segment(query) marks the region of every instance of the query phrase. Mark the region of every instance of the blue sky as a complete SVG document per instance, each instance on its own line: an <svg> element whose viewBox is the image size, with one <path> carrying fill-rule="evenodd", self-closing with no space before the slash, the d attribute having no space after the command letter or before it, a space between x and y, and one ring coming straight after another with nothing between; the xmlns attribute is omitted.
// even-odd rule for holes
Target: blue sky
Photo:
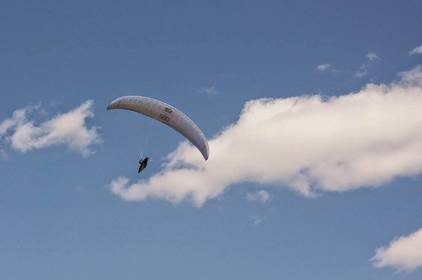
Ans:
<svg viewBox="0 0 422 280"><path fill-rule="evenodd" d="M422 160L418 158L420 113L411 104L421 105L422 78L422 56L417 49L421 44L421 1L353 1L347 4L336 1L179 1L67 1L6 1L0 10L0 90L3 101L0 116L0 177L0 278L5 279L170 279L421 279L422 255L410 255L416 264L395 257L400 248L422 246L418 231L422 226L421 184ZM189 146L178 146L184 138L160 124L128 112L105 112L109 101L121 95L145 95L163 100L181 109L194 119L210 140L210 161L198 163ZM160 175L167 155L177 149L179 153L175 159L205 168L205 175L192 173L201 183L186 192L182 188L192 182L172 180L173 186L147 181ZM258 126L236 122L240 116L251 117L252 122L269 112L286 113L291 129L281 128L277 119L266 119ZM363 172L354 158L373 150L348 148L370 146L377 151ZM136 173L137 162L141 154L152 157L151 165L139 177ZM323 153L308 159L309 154L328 148L317 143L327 135L334 153ZM230 154L218 143L248 139ZM345 130L324 132L332 119L344 120ZM115 193L110 191L110 185L120 177L130 181ZM254 138L249 127L268 129L275 132ZM126 195L126 189L148 189L145 197ZM243 163L256 161L263 169L255 174ZM350 94L364 103L350 103L347 98L329 99ZM352 166L354 172L340 173L339 163ZM287 172L296 158L301 158L298 171ZM384 248L386 253L378 255L378 268L372 260L378 248ZM268 157L262 146L275 149L274 157ZM401 236L411 245L392 242ZM366 126L368 120L377 120L382 125ZM233 179L224 172L230 169L239 176ZM242 110L248 100L254 110ZM334 166L326 165L325 158L333 158ZM274 98L272 103L263 103L260 98ZM168 201L168 195L178 196L178 201ZM358 142L357 146L349 146L348 139ZM316 94L323 97L316 100L308 97ZM294 146L298 138L304 146ZM368 90L368 83L379 85ZM19 118L17 110L27 113ZM225 128L228 136L220 137Z"/></svg>

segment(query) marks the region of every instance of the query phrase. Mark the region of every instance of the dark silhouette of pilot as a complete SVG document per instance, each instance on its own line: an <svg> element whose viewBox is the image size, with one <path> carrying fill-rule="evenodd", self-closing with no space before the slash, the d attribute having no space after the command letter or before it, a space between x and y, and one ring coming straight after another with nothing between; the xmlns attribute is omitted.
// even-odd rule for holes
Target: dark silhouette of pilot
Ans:
<svg viewBox="0 0 422 280"><path fill-rule="evenodd" d="M142 160L142 157L140 161L139 159L139 163L138 174L146 168L148 163L149 158L147 157L143 158Z"/></svg>

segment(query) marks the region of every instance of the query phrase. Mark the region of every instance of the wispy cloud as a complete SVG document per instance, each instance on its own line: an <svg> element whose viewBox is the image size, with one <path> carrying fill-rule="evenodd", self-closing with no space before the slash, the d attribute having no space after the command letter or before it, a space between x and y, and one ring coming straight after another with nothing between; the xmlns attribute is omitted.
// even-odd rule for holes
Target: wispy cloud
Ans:
<svg viewBox="0 0 422 280"><path fill-rule="evenodd" d="M210 147L210 159L205 163L198 151L186 143L182 143L168 158L163 170L147 179L132 183L128 178L121 177L111 182L111 191L123 199L131 201L139 201L152 197L164 199L175 202L190 198L196 206L200 206L209 199L219 196L228 188L243 182L249 182L274 186L286 186L308 197L319 191L328 191L341 192L366 187L377 187L399 176L411 176L422 172L422 103L422 67L417 67L412 70L401 74L399 81L389 84L368 84L358 92L327 99L320 96L306 96L289 98L252 100L246 103L238 120L209 141Z"/></svg>
<svg viewBox="0 0 422 280"><path fill-rule="evenodd" d="M422 54L422 45L421 45L417 47L416 47L409 52L410 55L421 54Z"/></svg>
<svg viewBox="0 0 422 280"><path fill-rule="evenodd" d="M92 152L90 148L93 144L98 143L100 139L95 126L91 127L87 127L86 120L93 117L92 107L93 101L86 101L76 108L68 112L60 114L38 125L34 120L29 119L29 115L34 111L41 110L38 108L33 108L29 107L17 110L13 114L10 118L3 120L0 124L0 139L13 149L24 153L31 150L44 148L55 145L64 145L76 151L80 152L83 156L87 156Z"/></svg>
<svg viewBox="0 0 422 280"><path fill-rule="evenodd" d="M366 64L364 64L360 66L358 71L355 72L355 77L360 78L364 77L368 75L368 69Z"/></svg>
<svg viewBox="0 0 422 280"><path fill-rule="evenodd" d="M251 201L258 201L262 203L266 203L270 199L270 195L267 191L263 190L259 190L259 191L252 193L247 193L246 198Z"/></svg>
<svg viewBox="0 0 422 280"><path fill-rule="evenodd" d="M371 52L366 55L366 56L369 61L373 61L379 59L379 56L375 53Z"/></svg>
<svg viewBox="0 0 422 280"><path fill-rule="evenodd" d="M29 108L24 108L26 109L21 109L14 111L12 117L6 119L1 122L0 123L0 137L4 136L8 131L19 124L21 124L26 121L26 117L27 111L31 109Z"/></svg>
<svg viewBox="0 0 422 280"><path fill-rule="evenodd" d="M355 72L355 77L360 78L367 76L369 72L369 66L375 61L380 59L379 57L376 53L372 52L371 52L366 55L366 59L367 61L361 65L360 65L359 69Z"/></svg>
<svg viewBox="0 0 422 280"><path fill-rule="evenodd" d="M213 86L209 86L211 87L207 87L200 89L200 93L208 95L217 95L221 93Z"/></svg>
<svg viewBox="0 0 422 280"><path fill-rule="evenodd" d="M252 225L257 226L263 223L264 219L265 218L258 215L255 215L251 217L252 223Z"/></svg>
<svg viewBox="0 0 422 280"><path fill-rule="evenodd" d="M407 236L403 236L393 240L388 246L382 247L377 249L375 256L371 260L374 266L379 268L386 267L391 267L396 269L400 271L405 271L410 272L418 268L422 268L422 228L417 231Z"/></svg>
<svg viewBox="0 0 422 280"><path fill-rule="evenodd" d="M321 71L325 71L331 68L332 67L331 64L321 64L316 66L317 70Z"/></svg>

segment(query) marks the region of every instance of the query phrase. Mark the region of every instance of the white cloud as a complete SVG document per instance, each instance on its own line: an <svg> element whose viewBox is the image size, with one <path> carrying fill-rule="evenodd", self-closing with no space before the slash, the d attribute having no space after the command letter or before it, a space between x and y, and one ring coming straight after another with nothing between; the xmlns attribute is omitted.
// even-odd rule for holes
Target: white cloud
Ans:
<svg viewBox="0 0 422 280"><path fill-rule="evenodd" d="M12 148L21 152L26 152L35 149L39 149L61 144L79 152L84 156L91 154L90 145L100 142L100 138L95 127L88 128L86 124L86 120L93 117L92 107L93 101L86 101L76 108L66 113L59 114L53 118L38 125L32 120L28 120L28 115L33 109L29 108L19 109L14 112L12 117L4 120L0 124L0 137L6 139L6 141Z"/></svg>
<svg viewBox="0 0 422 280"><path fill-rule="evenodd" d="M261 203L265 203L270 199L270 195L267 191L263 190L260 190L254 193L247 193L246 197L247 197L248 200L253 201L260 201Z"/></svg>
<svg viewBox="0 0 422 280"><path fill-rule="evenodd" d="M29 108L24 108L26 109L21 109L14 111L14 112L11 118L6 119L1 122L0 123L0 137L4 136L8 131L19 124L22 124L26 119L26 115Z"/></svg>
<svg viewBox="0 0 422 280"><path fill-rule="evenodd" d="M321 71L325 71L329 69L330 67L331 69L331 64L321 64L316 67L317 69L317 70Z"/></svg>
<svg viewBox="0 0 422 280"><path fill-rule="evenodd" d="M360 78L362 78L368 75L369 71L368 70L369 66L375 61L379 59L379 56L375 53L371 52L366 55L366 57L367 61L361 65L360 65L359 69L355 72L355 77Z"/></svg>
<svg viewBox="0 0 422 280"><path fill-rule="evenodd" d="M379 59L379 57L376 53L372 52L371 52L366 55L366 56L369 61L373 61Z"/></svg>
<svg viewBox="0 0 422 280"><path fill-rule="evenodd" d="M258 215L255 215L251 217L252 223L255 226L257 226L261 224L264 220L264 218Z"/></svg>
<svg viewBox="0 0 422 280"><path fill-rule="evenodd" d="M220 92L213 86L209 87L203 88L200 90L200 93L208 95L218 95Z"/></svg>
<svg viewBox="0 0 422 280"><path fill-rule="evenodd" d="M408 53L411 55L420 54L422 54L422 45L421 45L417 47L416 47Z"/></svg>
<svg viewBox="0 0 422 280"><path fill-rule="evenodd" d="M26 120L26 114L34 108L27 107L22 109L16 110L13 112L12 117L5 119L4 120L0 122L0 154L2 158L6 158L7 156L7 152L6 154L5 147L4 138L8 137L8 132L19 125L22 125Z"/></svg>
<svg viewBox="0 0 422 280"><path fill-rule="evenodd" d="M422 172L422 94L422 66L401 74L401 79L397 82L389 84L368 84L358 92L327 99L320 96L306 96L289 98L252 100L246 103L238 120L209 141L210 149L210 159L205 162L198 151L190 145L183 143L170 155L162 170L148 179L132 183L127 178L121 177L111 183L111 191L123 199L131 201L139 201L149 198L158 198L176 202L186 199L192 200L195 205L200 206L205 202L222 194L226 188L245 182L274 186L286 186L306 196L310 196L319 191L330 191L341 192L366 187L377 187L399 176L412 176Z"/></svg>
<svg viewBox="0 0 422 280"><path fill-rule="evenodd" d="M374 266L379 268L384 267L391 267L396 269L400 271L406 271L410 272L418 268L422 268L422 228L417 231L407 236L403 236L399 238L392 241L388 246L382 247L377 249L375 256L371 260Z"/></svg>

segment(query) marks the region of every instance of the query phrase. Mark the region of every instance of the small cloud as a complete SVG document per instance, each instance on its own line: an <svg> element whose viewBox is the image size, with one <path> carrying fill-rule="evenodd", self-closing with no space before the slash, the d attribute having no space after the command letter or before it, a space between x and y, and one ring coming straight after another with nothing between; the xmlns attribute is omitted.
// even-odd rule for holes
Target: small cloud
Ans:
<svg viewBox="0 0 422 280"><path fill-rule="evenodd" d="M373 61L379 59L379 57L376 53L372 52L371 52L366 55L366 56L369 61Z"/></svg>
<svg viewBox="0 0 422 280"><path fill-rule="evenodd" d="M380 59L378 55L376 53L372 52L371 52L366 55L366 57L367 61L361 65L360 65L359 69L355 72L355 77L360 78L362 78L368 75L369 73L368 67L375 61Z"/></svg>
<svg viewBox="0 0 422 280"><path fill-rule="evenodd" d="M34 120L29 119L28 115L33 111L38 111L42 109L29 107L21 109L15 111L11 117L0 122L0 140L4 140L13 149L24 153L31 150L44 148L55 145L65 145L71 149L78 151L84 156L91 154L90 146L101 141L97 131L97 127L87 127L86 120L93 117L92 107L93 101L86 101L76 108L66 113L59 114L53 118L37 125Z"/></svg>
<svg viewBox="0 0 422 280"><path fill-rule="evenodd" d="M251 217L252 221L252 224L255 226L257 226L261 224L264 220L264 218L257 215L255 215Z"/></svg>
<svg viewBox="0 0 422 280"><path fill-rule="evenodd" d="M422 45L421 45L417 47L416 47L409 52L410 55L421 54L422 54Z"/></svg>
<svg viewBox="0 0 422 280"><path fill-rule="evenodd" d="M211 95L217 95L221 93L213 86L209 87L207 87L200 89L200 93L202 94Z"/></svg>
<svg viewBox="0 0 422 280"><path fill-rule="evenodd" d="M258 201L262 203L266 203L270 198L270 194L266 191L264 190L260 190L260 191L253 193L247 193L247 196L246 196L249 201Z"/></svg>
<svg viewBox="0 0 422 280"><path fill-rule="evenodd" d="M321 64L316 67L317 69L317 70L321 71L325 71L331 68L331 64Z"/></svg>
<svg viewBox="0 0 422 280"><path fill-rule="evenodd" d="M368 75L368 71L367 66L368 65L364 64L363 65L362 64L357 72L355 72L355 77L360 78L364 77Z"/></svg>
<svg viewBox="0 0 422 280"><path fill-rule="evenodd" d="M401 271L411 272L418 268L422 268L422 228L417 231L407 236L403 236L395 239L387 246L383 247L377 249L375 256L371 260L374 266L378 268L387 267L391 267Z"/></svg>

